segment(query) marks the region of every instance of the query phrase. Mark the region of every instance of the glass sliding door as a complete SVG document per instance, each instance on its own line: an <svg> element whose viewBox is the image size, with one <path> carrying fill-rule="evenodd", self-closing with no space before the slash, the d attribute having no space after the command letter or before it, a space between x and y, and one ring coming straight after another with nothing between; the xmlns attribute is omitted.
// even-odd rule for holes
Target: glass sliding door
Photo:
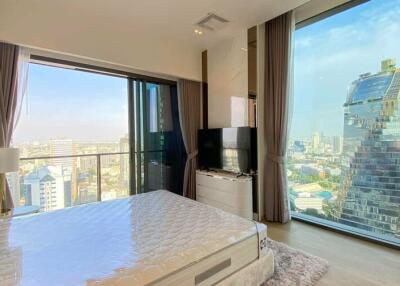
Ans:
<svg viewBox="0 0 400 286"><path fill-rule="evenodd" d="M146 81L140 76L108 71L97 70L94 66L87 67L78 63L66 62L61 68L57 59L35 57L29 65L28 95L24 100L19 122L12 139L12 145L19 148L21 152L20 172L7 174L7 177L15 207L33 206L42 211L49 211L92 202L108 200L160 189L166 189L182 195L183 172L185 161L185 151L182 140L179 118L176 83L152 78Z"/></svg>
<svg viewBox="0 0 400 286"><path fill-rule="evenodd" d="M182 189L183 173L186 155L182 139L179 117L176 85L164 84L139 80L131 79L132 94L133 98L131 107L135 112L131 121L131 132L133 136L134 155L131 159L131 163L135 168L136 183L134 192L139 193L147 192L161 189L165 189L182 195Z"/></svg>
<svg viewBox="0 0 400 286"><path fill-rule="evenodd" d="M114 76L67 68L63 68L48 62L31 62L29 68L28 93L23 102L18 124L13 135L12 142L13 146L19 148L21 153L20 168L19 173L11 173L7 175L15 207L33 206L44 212L87 203L124 197L129 195L128 187L130 183L129 168L128 115L127 78Z"/></svg>

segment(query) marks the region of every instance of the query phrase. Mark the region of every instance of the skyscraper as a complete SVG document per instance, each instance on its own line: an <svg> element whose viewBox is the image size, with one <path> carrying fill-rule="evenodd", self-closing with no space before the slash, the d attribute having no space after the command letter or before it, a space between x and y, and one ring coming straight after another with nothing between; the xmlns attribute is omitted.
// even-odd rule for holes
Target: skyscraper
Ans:
<svg viewBox="0 0 400 286"><path fill-rule="evenodd" d="M63 171L61 166L45 166L35 170L30 173L24 177L25 190L30 193L25 194L28 199L30 204L37 206L39 206L41 211L47 211L64 208L65 204L64 203L65 198L64 189L64 180Z"/></svg>
<svg viewBox="0 0 400 286"><path fill-rule="evenodd" d="M396 68L394 60L384 60L382 64L382 70L376 74L364 74L352 83L347 99L344 105L344 125L341 187L338 195L337 208L333 215L336 220L344 224L375 233L393 236L400 238L400 115L398 109L398 102L400 95L400 69Z"/></svg>
<svg viewBox="0 0 400 286"><path fill-rule="evenodd" d="M67 181L70 181L69 189L71 194L71 201L74 202L76 201L78 196L77 175L77 158L73 157L67 157L65 158L60 158L52 159L51 164L56 166L60 166L63 172L67 177ZM75 151L74 147L73 140L69 139L54 139L50 141L50 155L55 157L60 156L66 156L75 155Z"/></svg>
<svg viewBox="0 0 400 286"><path fill-rule="evenodd" d="M333 148L333 150L332 150L334 154L341 154L343 150L343 137L341 136L333 136L332 142Z"/></svg>
<svg viewBox="0 0 400 286"><path fill-rule="evenodd" d="M318 132L314 132L311 138L311 142L312 152L317 153L322 153L323 151L321 147L322 140L323 138L322 134Z"/></svg>

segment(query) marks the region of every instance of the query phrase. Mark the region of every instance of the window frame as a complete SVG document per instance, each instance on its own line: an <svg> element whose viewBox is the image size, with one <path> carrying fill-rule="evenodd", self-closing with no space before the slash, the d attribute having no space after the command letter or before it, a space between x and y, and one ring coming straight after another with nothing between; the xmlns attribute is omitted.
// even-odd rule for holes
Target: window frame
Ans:
<svg viewBox="0 0 400 286"><path fill-rule="evenodd" d="M60 59L55 57L51 57L39 55L38 53L32 52L30 58L30 62L40 64L53 66L61 68L68 68L80 71L96 73L111 76L121 77L130 79L141 80L151 83L157 83L171 85L176 85L178 81L174 81L166 79L144 75L136 73L120 70L122 69L109 68L98 65L88 64L82 62L69 60Z"/></svg>
<svg viewBox="0 0 400 286"><path fill-rule="evenodd" d="M150 76L127 71L121 69L102 66L101 63L89 64L74 58L70 60L61 59L62 56L57 54L52 54L51 56L43 55L41 51L36 50L32 50L30 54L29 64L35 64L64 69L68 69L78 71L85 72L126 79L127 83L127 91L128 117L129 151L129 162L130 166L135 166L136 162L135 129L135 112L137 112L136 107L134 102L138 100L139 95L134 93L138 93L138 86L135 91L133 84L134 81L143 83L145 88L146 83L174 86L177 87L177 80L171 80L159 77ZM135 168L129 167L130 173L131 182L128 189L128 195L133 195L137 193L136 173ZM98 178L98 193L101 192L101 183ZM37 158L46 158L49 156L41 156ZM107 152L101 155L108 155Z"/></svg>
<svg viewBox="0 0 400 286"><path fill-rule="evenodd" d="M343 234L363 240L373 242L377 244L400 250L400 245L390 240L376 236L371 235L368 231L366 231L335 222L301 213L292 212L289 207L290 214L292 219L301 222L322 228L328 230ZM351 0L331 9L329 9L323 12L310 17L304 20L295 23L295 31L299 30L303 28L345 11L353 8L364 3L369 2L369 0Z"/></svg>

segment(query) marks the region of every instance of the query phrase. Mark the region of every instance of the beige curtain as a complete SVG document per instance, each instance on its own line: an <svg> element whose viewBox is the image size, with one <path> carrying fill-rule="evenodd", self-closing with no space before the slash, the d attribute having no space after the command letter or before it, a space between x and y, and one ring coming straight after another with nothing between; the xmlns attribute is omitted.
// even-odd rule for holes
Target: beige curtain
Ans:
<svg viewBox="0 0 400 286"><path fill-rule="evenodd" d="M265 175L264 186L265 210L266 220L284 223L290 221L286 171L284 166L288 136L289 115L291 80L291 52L293 25L292 11L278 17L266 22L265 27L265 137L266 154L265 159Z"/></svg>
<svg viewBox="0 0 400 286"><path fill-rule="evenodd" d="M17 88L18 82L17 75L18 65L19 47L14 45L4 43L0 43L0 147L9 147L10 145L12 134L14 129L14 125L16 113L17 101ZM8 185L6 185L6 195L5 208L9 209L13 208L13 204L11 194Z"/></svg>
<svg viewBox="0 0 400 286"><path fill-rule="evenodd" d="M201 107L200 92L200 83L183 79L178 81L178 96L179 116L183 139L187 154L187 159L184 172L183 193L184 196L192 199L196 199L196 177L197 161L198 147L197 136L200 125L200 111Z"/></svg>

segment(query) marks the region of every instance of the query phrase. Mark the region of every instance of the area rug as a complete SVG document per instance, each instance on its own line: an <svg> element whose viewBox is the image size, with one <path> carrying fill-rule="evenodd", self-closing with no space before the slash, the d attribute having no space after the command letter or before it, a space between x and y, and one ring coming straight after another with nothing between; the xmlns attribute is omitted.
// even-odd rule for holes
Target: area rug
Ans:
<svg viewBox="0 0 400 286"><path fill-rule="evenodd" d="M315 284L328 270L328 263L325 259L291 248L285 244L269 239L268 240L268 245L272 250L274 254L275 264L274 275L261 286L310 286Z"/></svg>

